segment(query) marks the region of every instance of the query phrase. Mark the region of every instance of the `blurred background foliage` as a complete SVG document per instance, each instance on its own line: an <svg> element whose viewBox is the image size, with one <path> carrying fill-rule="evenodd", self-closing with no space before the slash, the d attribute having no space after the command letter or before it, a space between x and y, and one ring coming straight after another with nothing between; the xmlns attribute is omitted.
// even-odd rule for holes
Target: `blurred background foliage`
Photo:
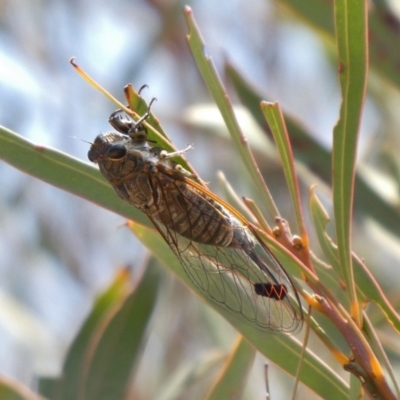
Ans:
<svg viewBox="0 0 400 400"><path fill-rule="evenodd" d="M238 194L259 200L232 145L224 126L196 67L186 41L187 29L182 15L184 3L148 1L20 1L3 0L0 4L0 123L36 143L56 148L85 161L88 144L99 132L109 130L107 120L115 106L76 75L68 61L72 57L109 91L123 100L122 87L130 81L137 89L143 84L150 86L142 94L147 98L158 97L153 110L178 148L193 142L195 149L187 154L187 158L214 191L220 194L216 172L222 170ZM131 268L133 282L137 281L149 259L147 252L123 224L121 217L21 173L4 163L0 164L0 372L36 389L35 377L59 375L69 347L92 307L95 298L109 286L123 265ZM230 94L239 105L232 86L236 71L253 86L263 99L279 102L285 112L309 134L323 150L330 151L333 127L338 117L340 98L333 30L332 2L317 0L304 2L255 0L251 2L223 0L218 2L189 1L203 35L218 70L225 76ZM398 310L399 305L400 249L398 242L399 168L399 58L400 26L396 1L370 3L370 77L358 152L358 173L367 190L356 198L353 233L355 252L363 258ZM235 343L236 335L232 328L194 296L173 277L161 271L158 299L148 340L131 391L138 398L177 398L165 392L170 382L194 382L181 398L202 398L219 366ZM239 122L250 143L268 150L254 154L284 219L294 221L280 166L269 138L244 109L238 107ZM301 159L302 192L307 200L309 184L318 182L318 194L331 214L331 199L326 172L330 167L329 161L319 163L304 142L295 140L293 144ZM264 398L263 358L257 357L245 388L247 398ZM269 370L271 398L288 398L288 377L272 366ZM399 372L399 362L393 332L386 325L380 337ZM307 389L301 388L303 398L312 398ZM376 313L375 322L379 323L381 315Z"/></svg>

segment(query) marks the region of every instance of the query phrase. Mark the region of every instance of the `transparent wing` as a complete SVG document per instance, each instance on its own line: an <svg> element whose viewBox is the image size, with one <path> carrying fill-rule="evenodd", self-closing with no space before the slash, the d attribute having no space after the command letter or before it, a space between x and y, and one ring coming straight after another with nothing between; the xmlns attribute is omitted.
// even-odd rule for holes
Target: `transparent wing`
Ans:
<svg viewBox="0 0 400 400"><path fill-rule="evenodd" d="M231 228L237 230L242 229L246 236L252 238L252 246L237 243L233 246L220 246L199 243L192 240L190 232L183 237L174 230L168 227L170 218L158 219L151 217L152 221L176 255L183 267L187 275L197 288L216 303L262 330L275 331L294 332L300 328L303 318L298 295L286 273L268 248L256 240L245 226L236 226ZM182 185L176 185L173 191L178 191L184 200L188 210L197 207L203 212L204 207L187 194L187 190L182 190ZM161 181L159 195L165 197L161 203L168 207L178 196L171 196L171 181L169 181L168 192L163 186ZM196 223L187 223L195 231L200 223L197 219ZM209 224L213 216L210 212L204 219ZM209 199L205 196L202 201L209 201L212 206L216 201Z"/></svg>

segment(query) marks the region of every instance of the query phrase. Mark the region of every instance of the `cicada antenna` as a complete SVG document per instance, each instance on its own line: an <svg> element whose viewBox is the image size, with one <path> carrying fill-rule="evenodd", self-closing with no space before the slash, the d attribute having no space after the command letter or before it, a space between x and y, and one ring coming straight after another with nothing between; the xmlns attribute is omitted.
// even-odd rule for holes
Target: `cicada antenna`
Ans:
<svg viewBox="0 0 400 400"><path fill-rule="evenodd" d="M77 137L75 136L68 136L70 137L81 141L87 143L91 145L93 145L93 143Z"/></svg>

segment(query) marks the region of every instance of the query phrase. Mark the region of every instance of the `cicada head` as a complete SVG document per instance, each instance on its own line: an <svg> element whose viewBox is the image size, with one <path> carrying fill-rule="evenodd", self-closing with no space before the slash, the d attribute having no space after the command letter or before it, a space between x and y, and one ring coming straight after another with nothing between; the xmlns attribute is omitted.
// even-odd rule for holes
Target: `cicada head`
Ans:
<svg viewBox="0 0 400 400"><path fill-rule="evenodd" d="M127 152L126 146L129 141L129 137L117 133L111 132L107 132L101 134L97 136L95 140L91 146L88 153L88 157L91 162L98 163L102 162L104 160L115 160L117 161L125 157Z"/></svg>
<svg viewBox="0 0 400 400"><path fill-rule="evenodd" d="M89 150L88 155L89 160L99 165L99 168L103 175L113 186L118 185L120 181L125 181L127 177L131 177L136 174L142 171L144 160L147 154L145 150L137 149L129 136L112 132L107 132L98 135Z"/></svg>

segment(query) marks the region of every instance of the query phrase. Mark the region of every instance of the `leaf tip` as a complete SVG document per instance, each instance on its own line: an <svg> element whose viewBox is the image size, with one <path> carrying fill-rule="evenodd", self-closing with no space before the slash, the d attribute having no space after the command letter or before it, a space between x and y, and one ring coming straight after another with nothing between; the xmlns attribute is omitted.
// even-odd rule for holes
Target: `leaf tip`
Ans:
<svg viewBox="0 0 400 400"><path fill-rule="evenodd" d="M276 107L278 103L277 102L273 102L261 101L261 108L262 110L274 108Z"/></svg>

